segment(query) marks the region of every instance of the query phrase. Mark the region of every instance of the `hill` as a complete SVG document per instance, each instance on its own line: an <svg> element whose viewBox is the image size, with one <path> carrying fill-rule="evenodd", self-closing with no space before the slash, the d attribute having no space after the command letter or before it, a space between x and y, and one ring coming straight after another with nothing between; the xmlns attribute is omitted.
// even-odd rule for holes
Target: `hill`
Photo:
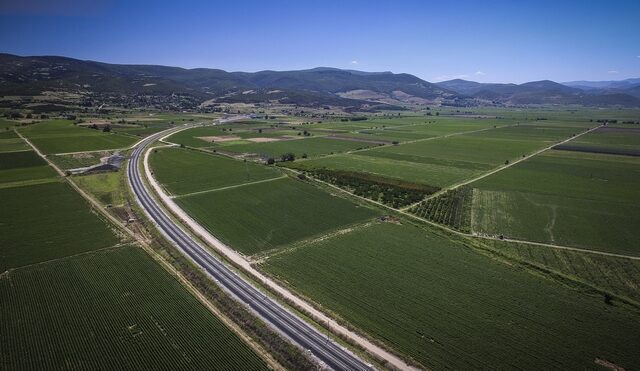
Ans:
<svg viewBox="0 0 640 371"><path fill-rule="evenodd" d="M539 104L573 104L591 106L621 106L636 107L640 106L637 86L629 89L603 89L599 88L585 89L558 83L548 80L530 82L519 84L481 83L458 79L436 83L444 88L486 103L512 104L516 105Z"/></svg>
<svg viewBox="0 0 640 371"><path fill-rule="evenodd" d="M204 102L209 106L219 103L279 103L306 106L330 106L349 107L353 109L392 108L402 105L438 105L465 106L489 104L494 105L563 104L640 106L639 84L632 81L617 85L611 84L606 88L581 89L547 80L518 84L489 84L457 79L434 84L410 74L386 72L367 72L324 67L294 71L227 72L219 69L199 68L191 69L153 65L130 65L112 64L54 56L24 57L0 53L0 96L35 96L50 92L71 94L81 106L94 106L106 103L127 106L143 105L169 109L185 109L196 108Z"/></svg>
<svg viewBox="0 0 640 371"><path fill-rule="evenodd" d="M53 56L22 57L8 54L0 54L0 95L22 96L37 95L50 91L73 93L89 96L111 94L166 96L188 96L199 102L212 99L217 102L245 102L252 103L269 101L305 105L361 106L371 104L367 100L349 97L350 92L355 90L372 92L389 99L373 101L377 103L407 103L417 100L421 103L448 103L460 98L458 94L408 74L396 74L389 72L374 73L323 67L297 71L262 71L254 73L234 72L205 68L187 69L176 67L149 65L127 65L111 64Z"/></svg>

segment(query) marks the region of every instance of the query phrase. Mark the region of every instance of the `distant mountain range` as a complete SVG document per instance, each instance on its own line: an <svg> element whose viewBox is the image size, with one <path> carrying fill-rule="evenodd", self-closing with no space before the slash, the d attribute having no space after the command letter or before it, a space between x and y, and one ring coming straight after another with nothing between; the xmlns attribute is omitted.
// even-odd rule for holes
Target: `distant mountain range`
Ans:
<svg viewBox="0 0 640 371"><path fill-rule="evenodd" d="M634 107L639 106L640 98L640 79L631 79L622 81L598 82L591 82L585 81L560 84L552 81L546 80L517 84L481 83L458 79L437 83L437 85L466 96L475 98L481 101L514 105L527 104L577 104L591 106L607 106L616 105Z"/></svg>
<svg viewBox="0 0 640 371"><path fill-rule="evenodd" d="M410 74L385 72L366 72L323 67L296 71L227 72L222 70L202 68L190 69L152 65L119 65L54 56L24 57L0 53L0 96L33 96L49 91L63 92L92 97L102 95L127 96L186 96L199 104L207 104L243 102L250 103L278 102L310 106L332 105L347 107L379 106L384 107L412 104L467 106L482 104L505 105L548 104L566 104L640 106L639 83L636 79L606 84L579 82L560 84L550 81L542 81L523 84L487 84L461 80L454 80L433 84Z"/></svg>

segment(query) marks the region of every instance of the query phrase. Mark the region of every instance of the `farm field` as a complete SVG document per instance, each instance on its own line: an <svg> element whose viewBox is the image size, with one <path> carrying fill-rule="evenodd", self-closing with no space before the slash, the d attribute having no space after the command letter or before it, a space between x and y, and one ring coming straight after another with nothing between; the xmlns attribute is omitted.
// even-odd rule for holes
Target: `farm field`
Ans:
<svg viewBox="0 0 640 371"><path fill-rule="evenodd" d="M259 370L268 368L261 359L217 318L139 248L127 246L13 270L0 276L0 316L1 348L0 369L105 369L131 370L168 368L179 369L207 369L214 365L216 369L233 370Z"/></svg>
<svg viewBox="0 0 640 371"><path fill-rule="evenodd" d="M13 131L5 131L0 133L0 153L4 152L23 151L31 148Z"/></svg>
<svg viewBox="0 0 640 371"><path fill-rule="evenodd" d="M309 238L371 218L379 214L369 208L358 206L347 200L327 193L301 181L285 178L263 183L250 184L239 187L178 198L175 201L187 212L216 236L237 250L248 255L273 249L303 239Z"/></svg>
<svg viewBox="0 0 640 371"><path fill-rule="evenodd" d="M624 154L640 156L640 128L636 127L627 127L622 125L618 127L604 127L583 136L563 146L556 148L558 149L597 153Z"/></svg>
<svg viewBox="0 0 640 371"><path fill-rule="evenodd" d="M120 242L119 238L105 226L105 222L91 212L86 201L66 184L58 181L48 183L13 187L0 189L0 199L4 201L0 213L0 271L94 250L114 245Z"/></svg>
<svg viewBox="0 0 640 371"><path fill-rule="evenodd" d="M272 126L280 127L276 123L272 123L255 120L249 120L247 121L237 121L226 123L222 125L199 127L192 128L175 133L166 139L170 142L180 144L190 147L199 148L205 148L212 147L214 144L201 138L216 136L237 136L241 138L262 137L267 137L276 135L295 134L292 130L273 130ZM258 132L259 129L264 129L262 133Z"/></svg>
<svg viewBox="0 0 640 371"><path fill-rule="evenodd" d="M554 248L530 244L496 240L482 240L482 249L488 248L512 259L522 261L529 265L540 267L590 285L619 297L635 302L636 306L640 306L640 261L596 254L588 254L581 252Z"/></svg>
<svg viewBox="0 0 640 371"><path fill-rule="evenodd" d="M227 134L226 131L222 131L222 126L208 126L206 127L198 127L180 131L168 137L167 141L191 147L202 148L213 146L211 143L201 139L198 137L218 136Z"/></svg>
<svg viewBox="0 0 640 371"><path fill-rule="evenodd" d="M222 145L216 148L227 152L240 153L254 153L266 157L279 158L281 155L289 152L294 153L296 158L300 158L305 154L310 157L314 157L353 150L362 148L371 147L373 144L354 141L349 141L319 137L312 137L310 138L289 140L264 143L257 143L230 145Z"/></svg>
<svg viewBox="0 0 640 371"><path fill-rule="evenodd" d="M640 362L636 347L639 341L640 325L637 313L603 303L602 296L591 296L522 270L490 259L465 246L453 236L442 236L411 224L375 223L346 233L311 242L299 248L285 251L266 260L261 267L284 281L307 297L431 369L511 368L534 369L597 369L596 359L604 359L621 367L632 368Z"/></svg>
<svg viewBox="0 0 640 371"><path fill-rule="evenodd" d="M377 175L383 177L418 183L432 186L441 187L451 183L458 179L464 179L472 176L475 172L471 170L457 167L451 167L441 164L429 164L407 161L399 161L380 157L366 156L361 155L362 152L350 154L342 154L303 161L299 161L283 163L282 165L290 168L309 171L326 168L332 170L356 172L364 172Z"/></svg>
<svg viewBox="0 0 640 371"><path fill-rule="evenodd" d="M594 124L589 122L568 123L564 124L544 123L513 124L513 126L495 127L491 124L501 120L476 120L465 124L465 119L445 120L439 135L463 133L459 135L440 137L408 143L374 148L353 153L295 162L283 165L302 170L311 170L319 168L372 173L381 176L439 187L446 187L479 175L563 139L569 138L575 133L583 131ZM407 129L409 133L436 127L439 123L410 125L390 129L398 132L402 129ZM470 131L482 129L486 130L465 133L465 126ZM509 124L503 120L502 125ZM385 130L385 135L390 131Z"/></svg>
<svg viewBox="0 0 640 371"><path fill-rule="evenodd" d="M33 151L21 151L17 152L0 152L0 188L1 188L37 182L52 181L57 177L56 172L43 160Z"/></svg>
<svg viewBox="0 0 640 371"><path fill-rule="evenodd" d="M251 162L244 162L217 155L197 151L175 148L167 148L154 151L150 157L150 164L156 178L171 194L180 195L226 187L281 177L282 175L279 171L273 168Z"/></svg>
<svg viewBox="0 0 640 371"><path fill-rule="evenodd" d="M64 120L53 120L31 125L20 129L20 132L45 154L51 154L125 148L135 143L138 139L133 136L129 136L111 133L107 133L97 130L75 126L72 121Z"/></svg>
<svg viewBox="0 0 640 371"><path fill-rule="evenodd" d="M474 189L471 223L473 231L493 235L501 234L511 238L564 245L615 253L636 255L640 254L637 243L638 235L636 226L640 224L640 194L637 190L637 181L640 176L640 158L631 156L621 156L565 151L550 151L471 184Z"/></svg>
<svg viewBox="0 0 640 371"><path fill-rule="evenodd" d="M364 138L370 137L402 142L410 140L417 140L457 133L460 133L484 129L488 129L494 126L500 126L513 123L512 120L463 119L455 118L437 118L426 116L407 116L409 117L389 118L374 118L366 121L350 122L344 122L324 123L310 126L315 129L333 130Z"/></svg>

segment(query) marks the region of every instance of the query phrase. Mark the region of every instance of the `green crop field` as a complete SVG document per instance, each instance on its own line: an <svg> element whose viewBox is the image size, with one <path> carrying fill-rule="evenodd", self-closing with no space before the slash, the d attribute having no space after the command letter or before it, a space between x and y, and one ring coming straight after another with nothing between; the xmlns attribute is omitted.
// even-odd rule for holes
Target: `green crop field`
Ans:
<svg viewBox="0 0 640 371"><path fill-rule="evenodd" d="M138 140L134 137L112 133L105 133L99 130L84 128L73 125L73 122L65 120L43 122L29 126L20 129L20 132L45 154L76 152L100 150L124 148L130 146Z"/></svg>
<svg viewBox="0 0 640 371"><path fill-rule="evenodd" d="M48 164L45 161L33 151L21 151L17 152L12 152L4 153L0 154L0 171L5 170L26 167L30 167L46 165Z"/></svg>
<svg viewBox="0 0 640 371"><path fill-rule="evenodd" d="M331 195L303 182L286 178L263 183L251 184L239 187L189 196L176 199L180 206L210 231L226 243L245 254L252 254L268 250L303 239L309 238L360 221L374 217L377 213L370 209L358 206L347 200Z"/></svg>
<svg viewBox="0 0 640 371"><path fill-rule="evenodd" d="M619 127L604 127L578 138L567 145L564 149L586 152L620 154L632 154L636 156L640 156L640 128L636 127L632 127L620 125Z"/></svg>
<svg viewBox="0 0 640 371"><path fill-rule="evenodd" d="M217 136L226 135L227 133L222 131L223 127L219 126L210 126L206 127L200 127L184 130L171 135L167 139L167 141L191 147L200 148L209 147L213 145L211 143L199 138L200 137Z"/></svg>
<svg viewBox="0 0 640 371"><path fill-rule="evenodd" d="M53 182L42 184L5 188L0 188L0 198L2 205L0 212L0 271L93 250L117 244L120 240L105 226L105 222L91 212L86 201L66 184L59 182Z"/></svg>
<svg viewBox="0 0 640 371"><path fill-rule="evenodd" d="M496 235L500 234L513 238L593 249L611 252L636 255L640 254L637 243L639 235L636 226L640 225L640 194L637 189L637 181L640 174L640 157L620 156L563 151L550 151L471 184L474 189L472 212L472 227L474 231Z"/></svg>
<svg viewBox="0 0 640 371"><path fill-rule="evenodd" d="M80 187L94 196L99 201L105 205L120 206L124 204L126 199L127 186L123 170L115 172L109 172L92 174L88 175L74 176L73 181Z"/></svg>
<svg viewBox="0 0 640 371"><path fill-rule="evenodd" d="M0 334L0 369L103 369L122 370L193 369L250 370L268 369L263 361L218 319L214 316L173 278L139 248L123 247L10 271L0 276ZM87 243L81 240L77 244Z"/></svg>
<svg viewBox="0 0 640 371"><path fill-rule="evenodd" d="M640 331L640 315L621 308L605 304L601 296L591 296L522 270L490 259L463 245L452 236L441 236L411 224L376 223L367 227L355 228L352 232L323 239L270 258L261 266L306 296L399 351L409 355L426 367L434 369L596 369L595 359L604 359L624 368L632 368L640 364L640 355L637 351Z"/></svg>
<svg viewBox="0 0 640 371"><path fill-rule="evenodd" d="M273 168L251 162L244 162L216 155L190 150L174 148L160 149L151 154L150 163L156 177L171 194L179 195L237 185L281 177L282 175L279 171Z"/></svg>
<svg viewBox="0 0 640 371"><path fill-rule="evenodd" d="M6 130L4 131L0 131L0 140L10 139L14 139L18 138L19 140L19 136L12 130Z"/></svg>
<svg viewBox="0 0 640 371"><path fill-rule="evenodd" d="M310 157L342 152L362 148L370 147L374 144L360 142L331 139L320 137L310 137L312 138L289 140L274 142L227 145L216 147L222 150L237 153L253 153L267 157L279 158L283 154L290 152L294 153L296 158L300 158L305 154Z"/></svg>
<svg viewBox="0 0 640 371"><path fill-rule="evenodd" d="M0 188L12 187L18 185L39 182L50 181L54 180L57 175L55 171L50 167L33 151L20 151L18 152L8 152L0 153Z"/></svg>
<svg viewBox="0 0 640 371"><path fill-rule="evenodd" d="M582 252L523 243L495 240L482 240L482 248L488 248L502 255L555 272L592 286L625 299L635 302L637 306L640 305L640 260L635 260L596 254L586 254Z"/></svg>
<svg viewBox="0 0 640 371"><path fill-rule="evenodd" d="M443 135L455 133L464 133L460 135L435 137L404 144L373 148L355 153L333 156L287 164L285 166L306 170L317 168L373 173L380 176L392 178L439 187L446 187L484 173L501 165L518 159L562 139L566 139L594 124L590 123L573 123L558 125L547 123L533 123L493 128L495 120L482 120L470 121L449 119L441 122L402 126L385 130L385 135L391 131L398 132L406 128L407 133L418 132L439 126L439 131L427 131L435 135Z"/></svg>
<svg viewBox="0 0 640 371"><path fill-rule="evenodd" d="M283 166L301 170L310 170L326 168L332 170L358 172L363 172L394 179L440 187L453 183L459 179L465 179L471 177L478 172L471 169L467 169L459 167L453 167L442 164L429 164L407 161L399 161L380 157L366 156L359 155L364 152L359 152L356 154L344 154L313 159L306 161L299 161L284 163Z"/></svg>
<svg viewBox="0 0 640 371"><path fill-rule="evenodd" d="M19 151L23 151L29 149L29 146L20 138L13 132L6 132L4 136L0 138L0 153L5 152Z"/></svg>

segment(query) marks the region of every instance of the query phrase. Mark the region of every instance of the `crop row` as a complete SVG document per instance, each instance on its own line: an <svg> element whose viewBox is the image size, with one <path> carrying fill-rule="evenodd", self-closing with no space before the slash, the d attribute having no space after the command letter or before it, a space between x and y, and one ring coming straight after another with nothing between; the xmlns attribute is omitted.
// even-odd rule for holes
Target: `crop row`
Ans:
<svg viewBox="0 0 640 371"><path fill-rule="evenodd" d="M126 247L115 250L105 251L11 271L6 279L0 279L0 300L5 304L0 309L0 316L4 319L0 323L0 347L3 355L0 359L0 368L7 369L208 369L212 367L223 370L265 369L265 365L244 343L161 268L136 247Z"/></svg>
<svg viewBox="0 0 640 371"><path fill-rule="evenodd" d="M471 204L473 190L469 187L460 187L453 190L450 190L439 196L426 200L411 208L410 212L416 215L427 219L437 223L443 224L464 232L470 232Z"/></svg>

